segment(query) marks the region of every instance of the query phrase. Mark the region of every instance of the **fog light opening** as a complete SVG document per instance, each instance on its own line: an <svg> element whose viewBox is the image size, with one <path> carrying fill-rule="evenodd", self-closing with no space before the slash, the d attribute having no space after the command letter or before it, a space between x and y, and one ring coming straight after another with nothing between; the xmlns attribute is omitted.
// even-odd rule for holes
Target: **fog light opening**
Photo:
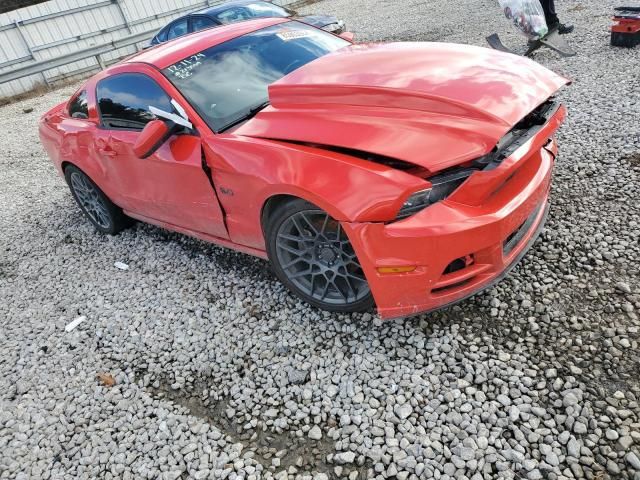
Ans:
<svg viewBox="0 0 640 480"><path fill-rule="evenodd" d="M474 260L472 255L466 255L468 256L458 258L449 263L445 269L442 275L450 274L461 270L473 264Z"/></svg>

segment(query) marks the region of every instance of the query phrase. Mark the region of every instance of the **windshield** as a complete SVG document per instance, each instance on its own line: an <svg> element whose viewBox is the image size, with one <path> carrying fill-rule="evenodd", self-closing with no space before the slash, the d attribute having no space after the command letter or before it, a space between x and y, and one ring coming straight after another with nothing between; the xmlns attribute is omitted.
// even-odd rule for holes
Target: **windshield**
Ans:
<svg viewBox="0 0 640 480"><path fill-rule="evenodd" d="M290 13L285 9L277 5L266 2L256 2L244 5L233 6L215 15L215 17L220 23L227 24L257 18L280 17L289 17Z"/></svg>
<svg viewBox="0 0 640 480"><path fill-rule="evenodd" d="M289 73L318 58L349 44L346 40L310 26L296 22L288 22L259 30L206 49L166 68L162 71L197 111L214 132L220 132L251 116L268 101L268 86Z"/></svg>

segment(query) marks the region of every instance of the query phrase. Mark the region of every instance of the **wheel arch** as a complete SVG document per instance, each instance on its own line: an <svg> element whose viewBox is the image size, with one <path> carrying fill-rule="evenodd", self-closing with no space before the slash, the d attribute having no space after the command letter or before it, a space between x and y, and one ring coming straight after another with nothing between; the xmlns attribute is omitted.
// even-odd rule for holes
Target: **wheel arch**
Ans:
<svg viewBox="0 0 640 480"><path fill-rule="evenodd" d="M275 194L265 200L262 206L260 214L260 222L263 235L266 241L267 229L267 223L275 211L284 204L300 198L293 195L287 194Z"/></svg>
<svg viewBox="0 0 640 480"><path fill-rule="evenodd" d="M64 178L64 176L68 167L71 166L81 171L85 175L93 182L104 192L105 192L101 181L95 177L98 177L87 169L78 163L67 160L63 160L60 165L60 168Z"/></svg>
<svg viewBox="0 0 640 480"><path fill-rule="evenodd" d="M103 176L101 171L93 168L85 168L93 166L90 164L86 164L86 167L78 162L76 162L65 159L60 164L60 170L64 179L65 177L66 169L71 166L79 170L85 175L94 183L95 183L102 192L109 200L120 208L118 198L114 191L109 187L111 187Z"/></svg>
<svg viewBox="0 0 640 480"><path fill-rule="evenodd" d="M278 193L274 192L269 194L262 203L260 214L260 222L263 235L266 241L268 222L276 210L286 203L297 200L305 201L318 208L323 210L336 220L341 221L346 221L345 215L329 202L321 198L314 195L310 195L303 192L289 192Z"/></svg>
<svg viewBox="0 0 640 480"><path fill-rule="evenodd" d="M84 173L86 174L82 168L71 161L65 160L63 161L62 161L60 166L61 170L63 173L64 174L66 170L69 166L72 166L79 169L80 170Z"/></svg>

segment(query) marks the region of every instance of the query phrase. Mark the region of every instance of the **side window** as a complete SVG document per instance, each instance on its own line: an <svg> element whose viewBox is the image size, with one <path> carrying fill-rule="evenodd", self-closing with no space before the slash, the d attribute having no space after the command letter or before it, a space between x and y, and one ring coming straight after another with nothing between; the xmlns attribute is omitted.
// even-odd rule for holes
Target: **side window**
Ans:
<svg viewBox="0 0 640 480"><path fill-rule="evenodd" d="M200 16L192 16L191 21L192 31L195 32L218 25L215 21L209 17L198 15Z"/></svg>
<svg viewBox="0 0 640 480"><path fill-rule="evenodd" d="M216 19L223 24L227 24L234 23L250 19L251 17L247 9L240 7L233 7L223 11L216 15Z"/></svg>
<svg viewBox="0 0 640 480"><path fill-rule="evenodd" d="M152 79L144 74L132 73L113 75L99 82L97 88L97 98L101 123L105 128L124 129L132 129L141 130L147 123L156 118L150 111L148 107L153 106L168 112L173 112L170 96Z"/></svg>
<svg viewBox="0 0 640 480"><path fill-rule="evenodd" d="M151 43L155 45L163 42L167 41L168 28L164 28L166 29L161 30L153 39Z"/></svg>
<svg viewBox="0 0 640 480"><path fill-rule="evenodd" d="M86 90L83 90L78 94L70 101L69 106L69 115L73 118L87 119L89 116L87 98L87 94Z"/></svg>
<svg viewBox="0 0 640 480"><path fill-rule="evenodd" d="M184 35L188 33L188 19L184 18L177 21L170 26L167 37L167 40L171 40L180 36Z"/></svg>

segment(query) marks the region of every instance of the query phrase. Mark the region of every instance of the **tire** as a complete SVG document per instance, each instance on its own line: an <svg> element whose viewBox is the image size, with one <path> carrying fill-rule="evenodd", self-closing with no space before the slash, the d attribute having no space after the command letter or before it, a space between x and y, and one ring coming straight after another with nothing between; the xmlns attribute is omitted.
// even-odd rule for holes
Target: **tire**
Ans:
<svg viewBox="0 0 640 480"><path fill-rule="evenodd" d="M298 199L280 205L268 218L265 230L267 235L267 252L274 271L279 280L295 294L306 302L320 309L337 312L357 312L370 310L374 305L374 300L364 274L350 242L340 224L321 209L305 201Z"/></svg>
<svg viewBox="0 0 640 480"><path fill-rule="evenodd" d="M131 221L122 211L119 207L115 205L87 175L79 169L73 165L69 165L64 170L65 178L70 189L73 197L81 209L84 214L95 228L102 233L114 235L130 225Z"/></svg>

